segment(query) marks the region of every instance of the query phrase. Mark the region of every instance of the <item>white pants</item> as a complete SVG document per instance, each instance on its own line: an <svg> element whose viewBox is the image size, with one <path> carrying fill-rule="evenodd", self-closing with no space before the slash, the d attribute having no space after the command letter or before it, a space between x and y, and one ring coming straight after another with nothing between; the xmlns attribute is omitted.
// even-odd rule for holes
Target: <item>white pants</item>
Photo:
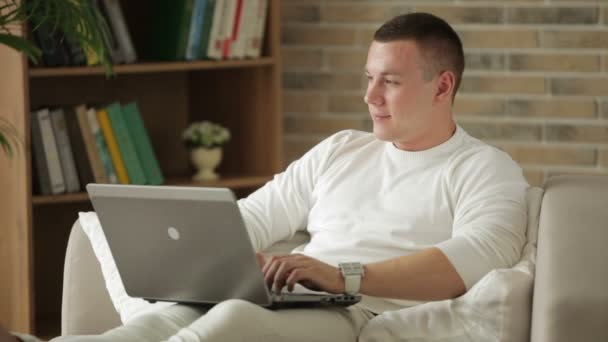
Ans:
<svg viewBox="0 0 608 342"><path fill-rule="evenodd" d="M168 307L161 311L136 318L124 325L97 336L81 336L61 337L53 341L167 341L171 342L210 341L300 341L304 342L325 341L356 341L360 331L369 320L374 317L374 314L356 305L346 308L321 308L289 309L272 311L246 301L234 299L223 302L208 310L193 306L177 305Z"/></svg>

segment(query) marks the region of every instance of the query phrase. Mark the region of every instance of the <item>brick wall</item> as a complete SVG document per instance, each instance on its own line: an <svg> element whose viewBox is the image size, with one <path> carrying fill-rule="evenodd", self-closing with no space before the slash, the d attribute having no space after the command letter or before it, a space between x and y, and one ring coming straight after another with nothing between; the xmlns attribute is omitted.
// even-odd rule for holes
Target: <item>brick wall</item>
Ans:
<svg viewBox="0 0 608 342"><path fill-rule="evenodd" d="M442 17L455 27L465 45L466 65L464 79L455 104L455 118L469 133L508 152L524 168L526 177L533 184L540 184L548 175L569 173L608 174L608 1L562 0L454 1L282 0L283 107L285 115L285 158L287 162L294 160L316 143L336 131L349 128L371 130L371 124L363 98L366 83L362 75L368 46L374 31L382 22L396 15L412 11L430 12Z"/></svg>

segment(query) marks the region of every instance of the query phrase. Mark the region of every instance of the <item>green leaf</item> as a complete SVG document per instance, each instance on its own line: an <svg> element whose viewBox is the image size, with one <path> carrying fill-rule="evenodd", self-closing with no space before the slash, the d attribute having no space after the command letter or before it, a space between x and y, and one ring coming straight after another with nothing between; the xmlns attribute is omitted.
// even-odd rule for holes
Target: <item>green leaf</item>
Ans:
<svg viewBox="0 0 608 342"><path fill-rule="evenodd" d="M1 131L0 134L0 145L8 156L11 157L13 156L13 151L11 146L7 139Z"/></svg>
<svg viewBox="0 0 608 342"><path fill-rule="evenodd" d="M30 41L25 38L3 33L0 33L0 44L3 44L17 51L25 53L34 63L37 63L40 58L42 53L40 49L37 47Z"/></svg>
<svg viewBox="0 0 608 342"><path fill-rule="evenodd" d="M22 141L17 130L13 124L5 118L0 117L0 145L5 152L9 157L12 157L15 151L19 151L22 146ZM13 148L14 145L15 150Z"/></svg>

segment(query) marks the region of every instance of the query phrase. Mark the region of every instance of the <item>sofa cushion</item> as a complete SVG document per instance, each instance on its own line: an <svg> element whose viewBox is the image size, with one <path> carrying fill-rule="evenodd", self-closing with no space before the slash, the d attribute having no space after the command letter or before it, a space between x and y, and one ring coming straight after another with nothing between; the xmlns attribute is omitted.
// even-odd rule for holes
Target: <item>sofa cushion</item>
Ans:
<svg viewBox="0 0 608 342"><path fill-rule="evenodd" d="M513 268L492 270L462 296L454 299L426 303L400 310L386 312L372 319L362 331L359 341L363 342L396 340L414 342L430 341L453 342L473 341L478 342L499 341L510 342L529 342L533 279L535 268L536 247L538 232L538 220L543 192L541 188L530 188L527 193L528 215L527 241L522 252L522 259Z"/></svg>

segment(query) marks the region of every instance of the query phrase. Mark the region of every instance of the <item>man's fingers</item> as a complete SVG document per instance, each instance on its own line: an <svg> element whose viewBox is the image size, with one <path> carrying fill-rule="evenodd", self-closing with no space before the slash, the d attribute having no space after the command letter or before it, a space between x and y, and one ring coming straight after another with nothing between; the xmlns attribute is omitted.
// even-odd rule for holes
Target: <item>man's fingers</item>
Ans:
<svg viewBox="0 0 608 342"><path fill-rule="evenodd" d="M292 258L281 259L280 265L275 274L274 279L274 283L277 293L281 291L285 285L286 280L292 271L296 266Z"/></svg>
<svg viewBox="0 0 608 342"><path fill-rule="evenodd" d="M289 292L293 292L296 283L302 279L302 274L303 276L304 270L302 269L296 269L291 272L288 277L286 281L286 284Z"/></svg>
<svg viewBox="0 0 608 342"><path fill-rule="evenodd" d="M266 259L264 255L260 252L256 252L256 256L258 264L262 270L266 262Z"/></svg>
<svg viewBox="0 0 608 342"><path fill-rule="evenodd" d="M274 278L278 268L280 266L280 262L278 260L274 259L271 258L265 265L266 270L264 272L265 283L269 289L272 289L272 286L274 282Z"/></svg>

